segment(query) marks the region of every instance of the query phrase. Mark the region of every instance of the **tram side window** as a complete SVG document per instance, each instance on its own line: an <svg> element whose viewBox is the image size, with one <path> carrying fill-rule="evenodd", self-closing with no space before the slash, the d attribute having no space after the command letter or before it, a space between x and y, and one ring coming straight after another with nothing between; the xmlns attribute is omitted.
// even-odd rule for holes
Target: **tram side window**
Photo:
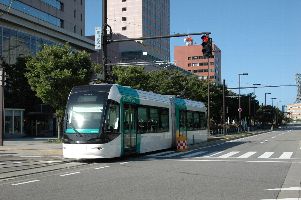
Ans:
<svg viewBox="0 0 301 200"><path fill-rule="evenodd" d="M147 115L147 108L143 107L138 107L138 133L146 133L148 128L147 125L148 118Z"/></svg>
<svg viewBox="0 0 301 200"><path fill-rule="evenodd" d="M167 109L161 109L160 112L160 122L159 126L160 132L167 132L169 129L169 110Z"/></svg>
<svg viewBox="0 0 301 200"><path fill-rule="evenodd" d="M206 123L207 123L205 114L206 113L202 112L198 114L200 114L200 121L201 129L205 129L207 125Z"/></svg>
<svg viewBox="0 0 301 200"><path fill-rule="evenodd" d="M150 127L149 127L150 132L158 132L159 118L159 110L156 108L150 108L150 118L149 123Z"/></svg>
<svg viewBox="0 0 301 200"><path fill-rule="evenodd" d="M198 112L194 112L193 115L193 129L196 130L200 130L201 128L200 117L200 113Z"/></svg>
<svg viewBox="0 0 301 200"><path fill-rule="evenodd" d="M164 108L157 108L144 106L140 106L139 108L138 106L138 133L152 133L165 132L169 130L169 110Z"/></svg>
<svg viewBox="0 0 301 200"><path fill-rule="evenodd" d="M112 133L118 133L119 131L119 104L118 104L114 102L110 102L109 106L108 104L108 109L106 119L105 121L106 125L106 131L108 131Z"/></svg>
<svg viewBox="0 0 301 200"><path fill-rule="evenodd" d="M187 130L189 131L194 130L194 113L193 112L189 112L188 110L187 115Z"/></svg>
<svg viewBox="0 0 301 200"><path fill-rule="evenodd" d="M180 112L180 132L185 131L186 131L186 111L182 110Z"/></svg>

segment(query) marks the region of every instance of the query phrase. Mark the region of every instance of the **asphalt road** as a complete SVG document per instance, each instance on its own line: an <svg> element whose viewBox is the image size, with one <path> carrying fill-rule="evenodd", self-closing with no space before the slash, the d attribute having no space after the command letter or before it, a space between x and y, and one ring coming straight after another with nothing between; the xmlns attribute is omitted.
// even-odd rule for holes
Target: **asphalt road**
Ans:
<svg viewBox="0 0 301 200"><path fill-rule="evenodd" d="M129 200L179 199L230 200L256 200L279 199L296 200L300 199L301 161L301 127L292 127L288 129L269 132L208 147L191 150L187 152L178 152L166 151L149 154L134 158L95 161L88 163L81 163L75 167L67 167L42 173L19 177L10 180L0 181L0 199L44 200L62 199L83 200L96 199L113 200L118 199Z"/></svg>

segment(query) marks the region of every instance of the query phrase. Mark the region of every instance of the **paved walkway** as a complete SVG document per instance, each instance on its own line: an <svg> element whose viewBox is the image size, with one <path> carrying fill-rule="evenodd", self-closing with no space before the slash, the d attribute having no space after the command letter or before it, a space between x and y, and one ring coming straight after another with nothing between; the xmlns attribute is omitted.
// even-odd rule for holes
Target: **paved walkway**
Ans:
<svg viewBox="0 0 301 200"><path fill-rule="evenodd" d="M0 147L0 158L1 160L1 156L32 156L53 157L62 157L62 144L49 142L48 141L56 138L40 138L24 137L26 138L5 139L4 140L4 145Z"/></svg>

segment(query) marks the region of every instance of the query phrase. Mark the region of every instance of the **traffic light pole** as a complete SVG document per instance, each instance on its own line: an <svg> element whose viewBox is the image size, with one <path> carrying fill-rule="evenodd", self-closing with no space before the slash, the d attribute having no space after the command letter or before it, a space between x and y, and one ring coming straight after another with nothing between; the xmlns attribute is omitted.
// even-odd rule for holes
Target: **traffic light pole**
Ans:
<svg viewBox="0 0 301 200"><path fill-rule="evenodd" d="M108 82L109 81L108 77L107 60L108 60L107 55L107 45L111 43L122 42L132 41L141 40L158 39L165 38L182 37L192 35L208 35L212 33L210 32L191 33L183 34L178 34L159 36L145 37L133 38L114 40L112 39L112 35L108 36L108 28L110 28L110 34L112 34L112 30L110 26L108 25L107 20L107 0L102 0L102 14L103 12L102 19L102 45L102 58L103 72L104 82Z"/></svg>
<svg viewBox="0 0 301 200"><path fill-rule="evenodd" d="M208 80L207 91L207 103L208 105L207 108L208 106L207 111L207 120L208 134L209 137L210 133L210 59L208 56L208 75L207 82Z"/></svg>
<svg viewBox="0 0 301 200"><path fill-rule="evenodd" d="M0 146L3 146L4 135L3 128L3 123L4 107L4 69L3 62L4 62L1 56L0 58Z"/></svg>

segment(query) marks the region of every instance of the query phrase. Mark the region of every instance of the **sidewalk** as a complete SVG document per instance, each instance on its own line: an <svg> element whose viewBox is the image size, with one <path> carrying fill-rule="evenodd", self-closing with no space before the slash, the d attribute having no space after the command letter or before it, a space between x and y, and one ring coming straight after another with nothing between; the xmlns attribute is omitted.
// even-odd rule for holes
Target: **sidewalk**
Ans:
<svg viewBox="0 0 301 200"><path fill-rule="evenodd" d="M54 138L40 138L27 137L23 138L5 139L4 140L4 145L0 147L0 159L2 155L3 156L13 156L44 157L62 157L62 144L48 142L49 139L56 139Z"/></svg>

